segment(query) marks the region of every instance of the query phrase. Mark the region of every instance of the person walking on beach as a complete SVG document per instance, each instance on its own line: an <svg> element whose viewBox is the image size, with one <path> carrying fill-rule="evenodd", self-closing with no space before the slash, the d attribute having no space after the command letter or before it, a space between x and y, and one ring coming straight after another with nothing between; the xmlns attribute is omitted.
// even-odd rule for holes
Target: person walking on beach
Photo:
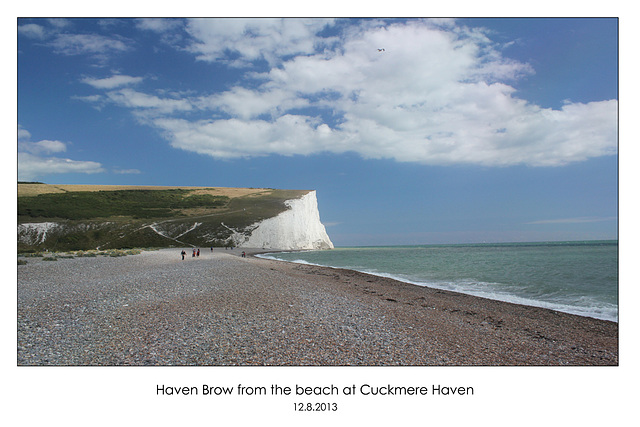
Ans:
<svg viewBox="0 0 640 427"><path fill-rule="evenodd" d="M241 256L243 257L241 258L245 258L246 256L246 255L245 251L243 251Z"/></svg>
<svg viewBox="0 0 640 427"><path fill-rule="evenodd" d="M200 250L198 247L197 252L197 256L198 258L200 254Z"/></svg>
<svg viewBox="0 0 640 427"><path fill-rule="evenodd" d="M196 255L196 250L197 249L193 248L192 257L195 257Z"/></svg>
<svg viewBox="0 0 640 427"><path fill-rule="evenodd" d="M186 259L185 258L186 253L183 249L181 252L182 260Z"/></svg>

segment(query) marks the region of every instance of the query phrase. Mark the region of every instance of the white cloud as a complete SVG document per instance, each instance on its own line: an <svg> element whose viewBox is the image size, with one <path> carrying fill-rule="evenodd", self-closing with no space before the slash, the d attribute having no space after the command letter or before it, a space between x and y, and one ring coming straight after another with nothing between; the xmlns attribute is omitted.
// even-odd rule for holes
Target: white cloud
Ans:
<svg viewBox="0 0 640 427"><path fill-rule="evenodd" d="M100 59L105 59L110 54L128 51L133 48L133 44L131 40L118 36L107 36L96 34L75 33L65 31L73 25L70 20L57 18L41 19L33 19L38 24L32 22L18 26L18 33L33 39L46 40L46 44L51 47L55 53L69 56L76 55L91 55ZM113 24L116 20L107 20Z"/></svg>
<svg viewBox="0 0 640 427"><path fill-rule="evenodd" d="M77 100L90 103L97 104L98 104L104 101L104 100L103 96L99 95L90 95L88 96L71 96L71 99ZM100 105L98 105L98 110L100 107Z"/></svg>
<svg viewBox="0 0 640 427"><path fill-rule="evenodd" d="M105 172L100 163L89 161L77 161L69 159L51 157L45 158L24 152L18 152L18 180L32 180L43 175L73 173L87 173L89 174Z"/></svg>
<svg viewBox="0 0 640 427"><path fill-rule="evenodd" d="M246 66L253 60L264 59L273 64L280 61L283 56L301 54L313 54L317 44L327 42L315 34L334 20L314 19L264 19L228 18L226 19L192 19L188 21L187 32L197 41L190 46L189 50L196 54L199 60L208 61L226 60L231 64L239 66ZM237 57L229 57L229 53Z"/></svg>
<svg viewBox="0 0 640 427"><path fill-rule="evenodd" d="M36 39L45 39L46 33L44 27L40 25L36 24L26 24L18 26L18 33L23 35L29 38Z"/></svg>
<svg viewBox="0 0 640 427"><path fill-rule="evenodd" d="M79 55L83 54L102 55L110 54L116 52L124 52L131 48L126 40L108 37L95 34L75 34L61 33L56 35L50 43L56 53L67 55Z"/></svg>
<svg viewBox="0 0 640 427"><path fill-rule="evenodd" d="M302 116L284 115L271 122L260 120L241 120L237 119L221 120L204 120L192 122L182 119L170 119L160 118L153 121L154 125L161 129L172 142L173 147L221 158L231 158L260 156L276 153L283 155L310 154L317 152L318 147L325 145L327 140L331 137L330 131L326 125L319 124L315 119Z"/></svg>
<svg viewBox="0 0 640 427"><path fill-rule="evenodd" d="M54 53L67 56L85 55L96 61L95 65L103 66L117 54L132 50L135 46L133 41L122 36L72 32L74 25L73 20L56 18L45 19L41 18L29 19L30 22L18 26L18 33L29 38L42 41L44 45L50 47ZM98 21L105 23L100 25L117 25L119 21L112 19ZM26 22L24 18L19 22Z"/></svg>
<svg viewBox="0 0 640 427"><path fill-rule="evenodd" d="M268 71L250 71L234 87L213 95L165 98L126 89L107 93L110 101L132 109L161 131L174 147L220 158L259 156L270 154L303 155L325 152L355 152L366 158L384 158L435 165L453 164L557 166L617 152L617 100L586 103L568 103L558 110L540 107L518 98L511 82L534 71L529 65L505 58L482 30L458 27L454 21L411 21L389 25L373 20L358 26L347 26L340 36L324 39L317 34L333 21L314 20L228 19L189 20L187 30L195 40L188 49L202 61L219 61L232 66L248 65L257 60L267 60ZM197 119L189 120L185 113L201 113ZM202 120L202 112L211 118Z"/></svg>
<svg viewBox="0 0 640 427"><path fill-rule="evenodd" d="M137 26L139 29L161 33L167 31L173 30L182 25L182 20L178 19L156 18L145 18L137 20Z"/></svg>
<svg viewBox="0 0 640 427"><path fill-rule="evenodd" d="M60 141L54 140L43 140L36 142L30 142L31 135L29 131L25 129L20 125L18 125L18 151L24 152L28 152L32 154L39 154L46 153L46 154L66 151L66 144Z"/></svg>
<svg viewBox="0 0 640 427"><path fill-rule="evenodd" d="M66 151L66 144L62 142L53 140L43 140L35 142L30 141L31 134L19 125L18 128L18 180L32 180L38 177L50 174L79 173L99 173L104 171L100 163L89 161L78 161L65 158L51 157L44 156L48 154L58 153Z"/></svg>
<svg viewBox="0 0 640 427"><path fill-rule="evenodd" d="M66 144L62 142L58 141L46 140L42 140L37 142L23 141L19 143L19 150L30 153L34 154L63 152L66 151Z"/></svg>
<svg viewBox="0 0 640 427"><path fill-rule="evenodd" d="M296 95L288 90L277 89L264 91L255 90L239 87L235 87L227 91L222 93L207 97L200 98L197 102L200 108L217 109L233 116L244 120L254 118L266 114L276 117L294 108L300 108L310 105L309 101Z"/></svg>
<svg viewBox="0 0 640 427"><path fill-rule="evenodd" d="M141 77L136 77L125 75L121 75L117 74L107 78L98 79L89 77L82 79L82 82L92 86L93 87L99 89L113 89L118 87L130 85L139 83L144 79Z"/></svg>
<svg viewBox="0 0 640 427"><path fill-rule="evenodd" d="M68 19L58 18L51 18L47 19L47 21L50 25L59 30L70 26L71 24L69 20Z"/></svg>
<svg viewBox="0 0 640 427"><path fill-rule="evenodd" d="M135 109L142 112L146 111L152 114L169 114L180 111L188 111L193 108L191 102L187 99L161 98L154 95L150 95L130 89L120 89L122 90L108 92L107 96L111 101L123 106Z"/></svg>
<svg viewBox="0 0 640 427"><path fill-rule="evenodd" d="M29 140L31 136L30 132L25 129L20 125L18 125L18 141L27 141Z"/></svg>

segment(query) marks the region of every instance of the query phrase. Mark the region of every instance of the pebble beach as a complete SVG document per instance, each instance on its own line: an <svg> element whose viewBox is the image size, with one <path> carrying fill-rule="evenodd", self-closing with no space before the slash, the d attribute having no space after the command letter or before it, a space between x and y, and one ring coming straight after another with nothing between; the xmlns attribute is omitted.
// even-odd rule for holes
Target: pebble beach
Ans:
<svg viewBox="0 0 640 427"><path fill-rule="evenodd" d="M618 323L417 286L354 271L281 262L253 257L262 250L203 248L199 257L192 257L190 248L182 261L179 247L120 257L76 257L47 261L29 257L26 265L18 265L17 365L22 366L192 366L238 366L261 365L290 366L564 366L618 365Z"/></svg>

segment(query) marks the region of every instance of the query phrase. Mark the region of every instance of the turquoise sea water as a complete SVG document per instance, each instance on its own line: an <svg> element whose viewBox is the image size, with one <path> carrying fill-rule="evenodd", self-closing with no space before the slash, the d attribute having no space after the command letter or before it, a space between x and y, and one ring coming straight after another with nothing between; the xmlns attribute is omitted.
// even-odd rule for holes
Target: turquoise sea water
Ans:
<svg viewBox="0 0 640 427"><path fill-rule="evenodd" d="M324 251L283 252L263 255L263 257L287 261L350 269L395 279L419 285L455 291L487 298L546 308L569 313L614 321L618 320L618 241L585 241L579 242L511 243L495 244L439 245L376 247L348 247Z"/></svg>

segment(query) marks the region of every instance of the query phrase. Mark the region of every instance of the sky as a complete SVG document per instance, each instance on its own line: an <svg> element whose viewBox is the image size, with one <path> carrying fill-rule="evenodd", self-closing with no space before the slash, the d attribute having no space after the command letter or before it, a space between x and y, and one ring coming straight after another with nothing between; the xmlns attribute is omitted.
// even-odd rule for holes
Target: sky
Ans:
<svg viewBox="0 0 640 427"><path fill-rule="evenodd" d="M618 19L612 18L322 19L318 18L250 19L22 19L17 19L17 180L62 184L112 184L279 188L316 190L321 218L334 245L341 246L618 239Z"/></svg>

